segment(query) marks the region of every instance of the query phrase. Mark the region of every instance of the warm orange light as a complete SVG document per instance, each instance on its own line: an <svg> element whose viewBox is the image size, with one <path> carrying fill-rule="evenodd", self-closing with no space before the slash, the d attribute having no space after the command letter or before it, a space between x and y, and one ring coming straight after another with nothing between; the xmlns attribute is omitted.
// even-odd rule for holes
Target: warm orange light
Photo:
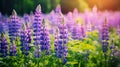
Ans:
<svg viewBox="0 0 120 67"><path fill-rule="evenodd" d="M97 9L104 10L106 9L115 10L120 8L119 4L120 6L120 0L86 0L91 8L92 7L95 5L99 8Z"/></svg>

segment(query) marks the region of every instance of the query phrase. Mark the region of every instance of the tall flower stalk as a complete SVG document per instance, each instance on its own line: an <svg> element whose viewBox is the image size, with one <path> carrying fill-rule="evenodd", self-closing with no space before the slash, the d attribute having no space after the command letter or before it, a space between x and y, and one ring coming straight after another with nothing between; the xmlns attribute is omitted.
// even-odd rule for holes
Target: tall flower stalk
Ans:
<svg viewBox="0 0 120 67"><path fill-rule="evenodd" d="M41 32L40 32L42 24L41 9L41 6L39 4L36 9L36 11L34 17L33 27L34 35L34 45L40 45L40 36Z"/></svg>
<svg viewBox="0 0 120 67"><path fill-rule="evenodd" d="M8 44L6 39L4 35L5 34L1 34L0 39L0 52L2 57L6 57L8 55L7 51L8 53Z"/></svg>
<svg viewBox="0 0 120 67"><path fill-rule="evenodd" d="M60 44L62 49L61 49L63 61L63 63L66 63L67 62L67 58L68 52L67 45L66 45L68 41L68 35L67 28L64 22L63 20L63 22L59 27L60 34L59 38L60 36L59 43Z"/></svg>
<svg viewBox="0 0 120 67"><path fill-rule="evenodd" d="M23 31L22 29L20 37L21 39L20 38L21 44L21 49L23 54L27 56L29 54L30 46L31 45L29 45L31 41L28 40L31 40L27 37L29 37L28 32L28 31L25 26L24 24L23 27Z"/></svg>
<svg viewBox="0 0 120 67"><path fill-rule="evenodd" d="M41 31L40 30L41 34L40 38L41 44L41 50L44 51L45 51L46 55L49 55L50 53L50 43L49 32L45 24L45 20L43 19Z"/></svg>
<svg viewBox="0 0 120 67"><path fill-rule="evenodd" d="M107 19L105 19L105 21L103 25L102 24L101 36L102 48L104 54L105 60L105 67L107 66L107 54L109 42L108 43L109 37L109 29L107 21Z"/></svg>
<svg viewBox="0 0 120 67"><path fill-rule="evenodd" d="M56 32L55 41L55 45L54 43L55 49L55 55L59 58L61 58L64 64L67 62L67 58L68 52L67 45L66 45L68 41L68 33L66 24L64 22L64 18L61 24L59 24L58 29ZM58 34L58 32L59 32L59 33Z"/></svg>
<svg viewBox="0 0 120 67"><path fill-rule="evenodd" d="M58 49L62 46L59 44L59 30L60 29L56 28L55 38L54 47L55 45L54 51L55 49L55 56L59 58L63 57L62 56L62 54L60 52L61 49Z"/></svg>
<svg viewBox="0 0 120 67"><path fill-rule="evenodd" d="M43 65L44 66L46 58L45 58L48 54L49 56L51 52L50 49L51 51L50 43L49 32L46 25L46 21L43 19L41 30L40 32L41 32L40 40L41 44L42 57L44 61L42 62L44 62Z"/></svg>
<svg viewBox="0 0 120 67"><path fill-rule="evenodd" d="M31 43L32 41L31 33L32 34L31 28L28 23L25 24L27 31L27 37L28 43Z"/></svg>
<svg viewBox="0 0 120 67"><path fill-rule="evenodd" d="M40 4L39 4L36 9L34 17L33 28L34 35L33 33L34 37L34 44L36 48L34 54L35 58L40 58L42 56L41 49L41 44L40 46L41 42L40 40L41 34L40 30L41 32L42 23L42 15L41 8ZM37 59L37 63L38 67L39 67L39 59Z"/></svg>
<svg viewBox="0 0 120 67"><path fill-rule="evenodd" d="M108 46L109 42L108 44L109 36L109 30L107 22L107 19L105 19L105 21L102 27L101 34L101 39L103 51L105 54L108 50Z"/></svg>
<svg viewBox="0 0 120 67"><path fill-rule="evenodd" d="M13 16L10 16L9 29L9 34L10 40L12 43L15 39L16 41L16 37L17 38L19 34L19 30L20 26L18 16L17 18L17 14L15 10L13 10L12 15Z"/></svg>

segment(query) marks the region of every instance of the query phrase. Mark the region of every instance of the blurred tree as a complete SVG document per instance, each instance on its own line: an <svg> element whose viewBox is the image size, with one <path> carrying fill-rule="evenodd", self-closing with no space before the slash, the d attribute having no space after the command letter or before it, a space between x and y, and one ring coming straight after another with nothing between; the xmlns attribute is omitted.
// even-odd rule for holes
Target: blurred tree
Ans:
<svg viewBox="0 0 120 67"><path fill-rule="evenodd" d="M84 9L89 9L89 7L86 1L84 0L77 0L79 1L78 8L79 11L84 12L86 10Z"/></svg>
<svg viewBox="0 0 120 67"><path fill-rule="evenodd" d="M53 6L51 6L54 10L59 3L60 5L60 1L62 0L51 0L51 5Z"/></svg>
<svg viewBox="0 0 120 67"><path fill-rule="evenodd" d="M7 14L5 13L10 14L9 12L12 12L13 3L14 1L13 2L10 0L0 0L0 10L3 14Z"/></svg>
<svg viewBox="0 0 120 67"><path fill-rule="evenodd" d="M64 13L68 13L69 11L73 11L74 7L75 8L79 9L77 10L81 12L82 10L82 13L85 9L89 9L89 7L86 1L84 0L75 0L77 1L71 0L61 0L62 12Z"/></svg>
<svg viewBox="0 0 120 67"><path fill-rule="evenodd" d="M14 7L13 7L17 12L18 13L22 13L20 14L26 13L30 13L30 11L34 9L34 1L32 0L20 0L18 3L18 0L15 0L14 5Z"/></svg>

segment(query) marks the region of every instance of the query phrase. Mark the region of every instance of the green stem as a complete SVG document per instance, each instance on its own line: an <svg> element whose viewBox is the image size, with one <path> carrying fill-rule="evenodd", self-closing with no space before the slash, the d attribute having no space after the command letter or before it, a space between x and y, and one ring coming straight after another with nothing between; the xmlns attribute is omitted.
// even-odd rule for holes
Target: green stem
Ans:
<svg viewBox="0 0 120 67"><path fill-rule="evenodd" d="M37 59L37 63L38 67L39 67L39 59Z"/></svg>
<svg viewBox="0 0 120 67"><path fill-rule="evenodd" d="M108 55L104 54L105 58L105 67L107 67L107 56Z"/></svg>
<svg viewBox="0 0 120 67"><path fill-rule="evenodd" d="M80 61L78 61L78 67L80 67Z"/></svg>
<svg viewBox="0 0 120 67"><path fill-rule="evenodd" d="M59 67L61 67L60 59L58 57L58 61Z"/></svg>
<svg viewBox="0 0 120 67"><path fill-rule="evenodd" d="M26 67L26 56L24 54L24 67Z"/></svg>
<svg viewBox="0 0 120 67"><path fill-rule="evenodd" d="M43 67L45 67L45 51L42 52L44 52L43 55Z"/></svg>

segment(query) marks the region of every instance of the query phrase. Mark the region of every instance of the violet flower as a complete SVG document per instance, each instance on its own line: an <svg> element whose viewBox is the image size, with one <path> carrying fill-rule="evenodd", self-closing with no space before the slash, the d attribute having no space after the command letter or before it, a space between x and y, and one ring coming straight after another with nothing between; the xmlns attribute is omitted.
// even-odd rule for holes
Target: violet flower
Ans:
<svg viewBox="0 0 120 67"><path fill-rule="evenodd" d="M42 24L42 19L41 14L42 16L41 11L41 6L39 4L36 9L35 15L34 18L33 27L34 35L33 33L34 37L34 45L40 45L40 41L41 31L40 33Z"/></svg>
<svg viewBox="0 0 120 67"><path fill-rule="evenodd" d="M8 55L7 51L8 53L8 44L6 39L4 35L5 34L1 34L0 39L0 52L2 57L6 57Z"/></svg>
<svg viewBox="0 0 120 67"><path fill-rule="evenodd" d="M49 33L48 29L47 29L45 24L45 20L43 19L41 31L40 30L41 34L40 38L41 44L41 50L46 52L46 55L49 55L50 53L50 42Z"/></svg>
<svg viewBox="0 0 120 67"><path fill-rule="evenodd" d="M13 10L12 16L10 16L9 29L9 34L10 40L11 42L16 39L19 34L19 30L20 26L18 16L17 18L17 14L15 10Z"/></svg>
<svg viewBox="0 0 120 67"><path fill-rule="evenodd" d="M109 36L109 29L108 31L109 27L108 29L107 19L105 19L105 21L102 27L101 34L102 47L104 53L106 53L108 50L108 46L109 42L108 44Z"/></svg>
<svg viewBox="0 0 120 67"><path fill-rule="evenodd" d="M68 39L68 33L66 24L65 24L63 20L63 23L62 23L58 26L59 30L59 34L57 30L57 36L55 38L55 45L54 43L55 47L55 53L57 54L55 54L58 58L62 58L63 60L63 62L64 60L66 64L67 60L68 50L66 43L67 45Z"/></svg>
<svg viewBox="0 0 120 67"><path fill-rule="evenodd" d="M29 54L30 46L29 44L32 42L28 40L31 40L28 38L29 34L28 36L28 31L25 27L25 25L23 25L23 31L22 29L20 37L21 39L20 38L21 44L21 49L23 54L28 55Z"/></svg>

